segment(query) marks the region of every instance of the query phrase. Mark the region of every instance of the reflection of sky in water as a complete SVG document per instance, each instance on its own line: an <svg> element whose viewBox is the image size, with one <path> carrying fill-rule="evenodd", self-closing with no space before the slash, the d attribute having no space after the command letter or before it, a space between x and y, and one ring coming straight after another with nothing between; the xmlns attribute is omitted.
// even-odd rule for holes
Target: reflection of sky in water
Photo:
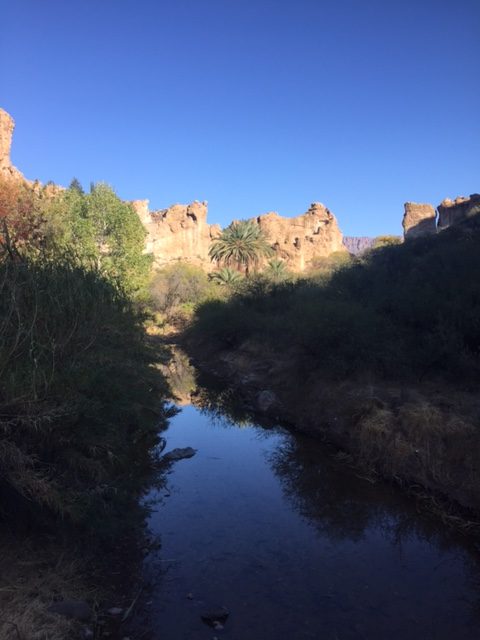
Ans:
<svg viewBox="0 0 480 640"><path fill-rule="evenodd" d="M474 608L479 593L473 584L474 557L445 535L435 533L435 524L419 519L410 502L388 487L370 485L333 461L316 441L256 427L237 428L224 424L189 406L174 418L166 434L167 450L191 445L199 450L194 458L176 463L167 478L169 497L164 497L151 517L151 529L162 538L162 551L145 570L157 579L152 598L152 617L158 640L207 639L219 634L201 623L199 614L205 607L226 605L232 613L221 636L237 640L306 639L467 639L479 638ZM163 571L155 575L157 565ZM157 498L167 492L159 490Z"/></svg>

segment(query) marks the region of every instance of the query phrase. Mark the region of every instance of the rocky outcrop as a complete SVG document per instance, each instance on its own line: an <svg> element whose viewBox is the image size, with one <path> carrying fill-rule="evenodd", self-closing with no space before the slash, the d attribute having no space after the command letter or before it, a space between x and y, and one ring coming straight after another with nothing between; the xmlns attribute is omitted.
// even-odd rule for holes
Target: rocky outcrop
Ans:
<svg viewBox="0 0 480 640"><path fill-rule="evenodd" d="M336 218L327 207L320 203L313 203L305 214L291 218L285 218L273 211L253 219L260 227L275 251L276 257L285 261L289 269L298 272L304 271L316 258L328 256L335 252L345 252L346 250L342 243L342 234L338 226Z"/></svg>
<svg viewBox="0 0 480 640"><path fill-rule="evenodd" d="M436 213L434 207L429 204L421 204L407 201L404 205L404 214L402 224L404 231L404 235L405 239L415 238L436 233Z"/></svg>
<svg viewBox="0 0 480 640"><path fill-rule="evenodd" d="M446 199L438 206L438 229L441 230L450 226L458 224L467 219L479 213L480 213L480 194L472 194L468 197L460 196L454 200Z"/></svg>
<svg viewBox="0 0 480 640"><path fill-rule="evenodd" d="M196 201L187 205L176 204L166 209L155 211L149 211L148 200L139 200L131 202L147 231L146 251L153 254L157 266L164 266L181 260L212 270L215 265L210 261L209 252L211 242L221 234L221 226L207 224L207 203ZM347 251L342 243L342 236L334 215L322 204L314 203L305 214L292 218L283 218L277 213L273 212L258 216L252 220L261 227L276 253L277 257L285 261L292 271L303 271L315 258L327 256L336 251Z"/></svg>
<svg viewBox="0 0 480 640"><path fill-rule="evenodd" d="M437 207L438 215L432 205L428 204L420 204L409 202L405 203L405 211L402 223L405 239L434 234L451 226L455 226L477 214L480 213L480 194L473 194L468 197L460 196L455 199L446 199Z"/></svg>
<svg viewBox="0 0 480 640"><path fill-rule="evenodd" d="M368 237L359 237L343 236L343 244L347 250L351 255L359 255L372 247L376 238Z"/></svg>
<svg viewBox="0 0 480 640"><path fill-rule="evenodd" d="M154 256L155 261L158 266L164 266L180 260L209 269L213 268L208 255L211 241L221 233L220 225L208 225L207 220L207 203L195 201L187 205L177 204L165 209L150 212L148 208L148 200L137 200L132 203L147 231L146 251Z"/></svg>
<svg viewBox="0 0 480 640"><path fill-rule="evenodd" d="M13 118L5 111L0 108L0 176L5 178L22 179L23 175L11 164L10 153L13 133L15 125Z"/></svg>
<svg viewBox="0 0 480 640"><path fill-rule="evenodd" d="M263 230L277 257L284 261L289 269L300 273L313 264L316 258L324 258L336 252L348 252L357 255L373 245L373 238L343 238L336 219L332 212L320 202L312 204L306 213L293 218L284 218L274 211L252 219ZM183 261L201 266L207 270L215 268L208 255L212 241L221 234L220 226L207 224L207 203L195 201L187 205L176 204L166 209L150 212L147 200L135 200L132 204L147 231L146 252L153 254L157 267L179 261ZM438 206L438 226L435 209L429 204L405 203L405 211L402 223L405 239L433 234L450 226L458 224L480 212L480 194L473 194L468 197L458 197L454 200L446 199ZM30 182L11 164L10 153L15 122L7 112L0 108L0 178L22 180L43 197L54 197L64 189L56 184L43 185L38 181Z"/></svg>

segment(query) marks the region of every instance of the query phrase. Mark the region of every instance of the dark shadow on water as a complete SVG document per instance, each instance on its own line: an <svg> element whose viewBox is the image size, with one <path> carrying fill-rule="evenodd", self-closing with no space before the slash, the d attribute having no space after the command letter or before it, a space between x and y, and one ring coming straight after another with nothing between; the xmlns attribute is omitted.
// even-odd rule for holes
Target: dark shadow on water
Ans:
<svg viewBox="0 0 480 640"><path fill-rule="evenodd" d="M162 550L148 557L144 570L150 584L136 621L149 628L151 640L210 640L214 635L234 640L315 639L336 640L473 639L480 636L480 591L478 541L446 530L442 522L421 511L415 502L390 485L368 482L339 460L324 445L303 435L289 433L277 425L260 426L241 404L235 391L215 381L196 376L197 389L191 396L195 406L185 406L166 431L167 449L191 445L199 451L194 458L172 465L166 484L157 486L149 497L158 505L150 520L151 530L162 539ZM224 629L214 632L200 621L203 610L224 605L231 611Z"/></svg>

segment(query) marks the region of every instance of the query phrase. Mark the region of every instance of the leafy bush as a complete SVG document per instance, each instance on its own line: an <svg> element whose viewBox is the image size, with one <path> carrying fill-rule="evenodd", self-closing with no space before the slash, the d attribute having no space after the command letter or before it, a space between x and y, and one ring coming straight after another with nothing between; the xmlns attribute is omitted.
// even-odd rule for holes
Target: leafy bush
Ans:
<svg viewBox="0 0 480 640"><path fill-rule="evenodd" d="M373 248L376 249L382 247L401 244L402 242L402 238L398 236L390 235L381 235L383 236L378 236L374 238L373 244Z"/></svg>
<svg viewBox="0 0 480 640"><path fill-rule="evenodd" d="M219 297L218 289L202 268L180 262L157 271L152 280L150 291L153 305L156 310L165 314L168 319L172 319L181 307L193 310L195 305L212 297Z"/></svg>
<svg viewBox="0 0 480 640"><path fill-rule="evenodd" d="M146 232L139 218L130 204L122 201L108 185L100 183L92 186L90 193L86 195L74 180L70 188L49 198L45 198L42 204L41 213L44 223L43 229L44 233L43 248L52 255L63 254L67 251L75 255L76 260L88 268L93 265L101 275L113 282L118 282L128 295L138 297L146 295L152 261L151 256L144 254L144 245Z"/></svg>
<svg viewBox="0 0 480 640"><path fill-rule="evenodd" d="M145 341L141 318L124 292L107 281L96 271L57 257L55 261L26 259L19 262L4 260L0 267L0 476L1 509L4 516L38 510L45 510L98 529L106 523L137 473L148 463L149 449L154 445L159 424L166 416L162 401L167 388L160 373L150 365L158 356L152 352Z"/></svg>
<svg viewBox="0 0 480 640"><path fill-rule="evenodd" d="M310 264L308 268L307 275L314 277L318 277L323 278L328 277L337 270L350 265L354 259L347 251L337 251L339 252L334 252L328 256L320 257L315 258Z"/></svg>
<svg viewBox="0 0 480 640"><path fill-rule="evenodd" d="M110 187L95 184L88 195L75 183L67 190L13 181L0 182L0 517L39 520L52 515L99 532L126 520L120 505L130 500L150 462L150 453L167 415L163 399L167 396L166 382L157 368L151 365L163 356L146 342L142 316L136 304L149 278L150 259L143 255L144 229L132 208L118 198Z"/></svg>

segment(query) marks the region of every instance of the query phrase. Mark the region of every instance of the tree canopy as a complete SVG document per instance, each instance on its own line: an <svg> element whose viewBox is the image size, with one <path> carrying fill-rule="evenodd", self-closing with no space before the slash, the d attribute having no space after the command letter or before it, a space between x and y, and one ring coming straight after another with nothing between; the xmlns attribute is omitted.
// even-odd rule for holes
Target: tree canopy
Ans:
<svg viewBox="0 0 480 640"><path fill-rule="evenodd" d="M103 276L122 285L127 293L137 295L146 287L152 258L144 253L145 231L138 217L130 204L121 200L110 186L102 183L92 185L90 193L85 194L75 179L67 190L45 202L43 212L46 228L46 246L53 251L73 252L78 260L86 266L95 266Z"/></svg>

